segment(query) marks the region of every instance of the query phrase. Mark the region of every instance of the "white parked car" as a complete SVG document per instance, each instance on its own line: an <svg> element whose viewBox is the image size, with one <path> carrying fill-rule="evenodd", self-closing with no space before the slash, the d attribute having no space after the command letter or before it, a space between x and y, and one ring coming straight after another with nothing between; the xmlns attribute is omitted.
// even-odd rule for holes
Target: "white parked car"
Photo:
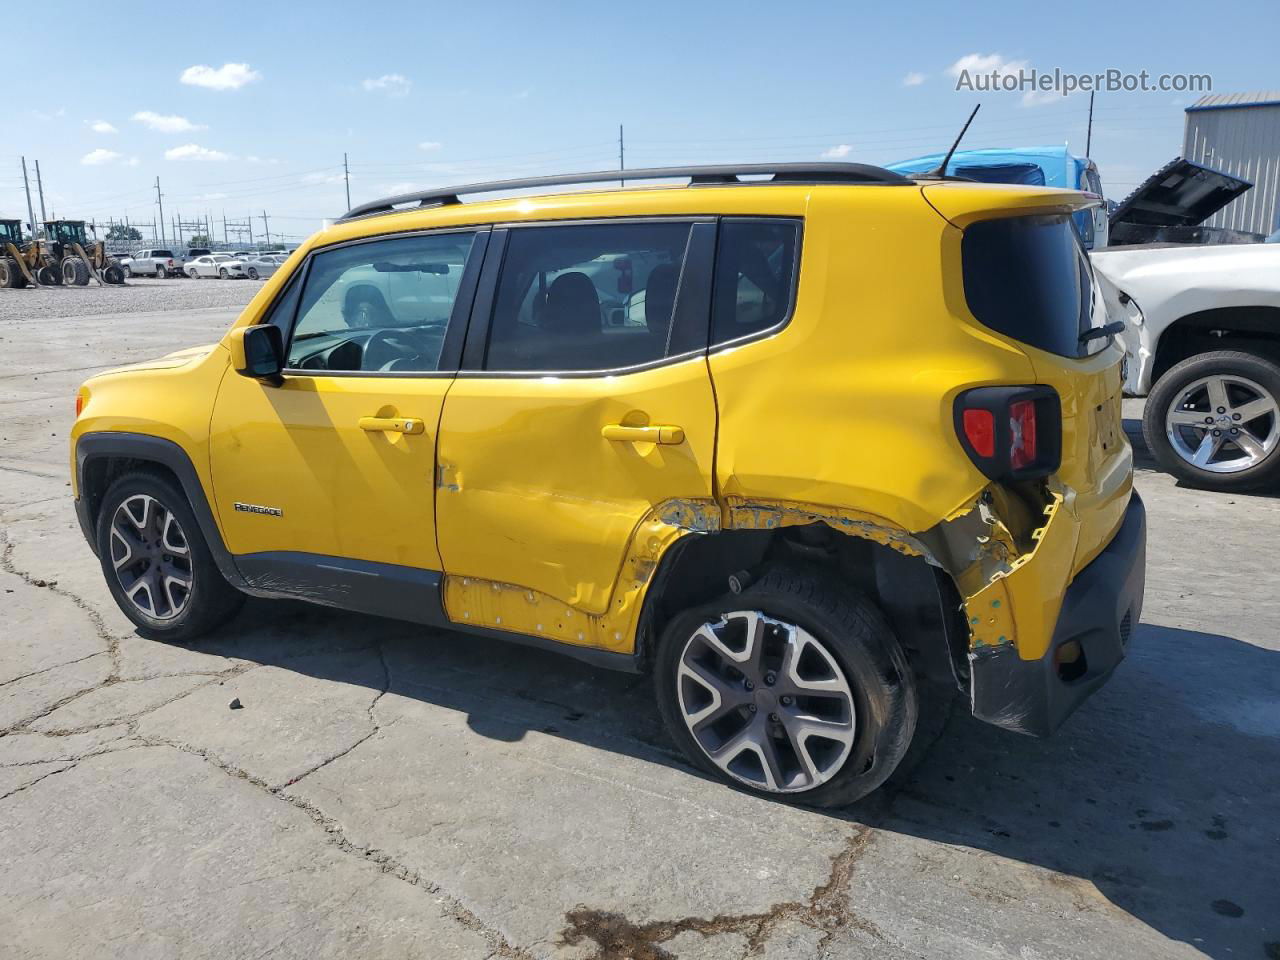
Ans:
<svg viewBox="0 0 1280 960"><path fill-rule="evenodd" d="M206 277L222 279L237 278L243 278L247 276L243 262L226 255L211 254L204 256L197 257L185 263L185 271L190 278L195 279Z"/></svg>
<svg viewBox="0 0 1280 960"><path fill-rule="evenodd" d="M281 255L271 254L260 254L244 260L245 272L250 279L264 279L271 276L287 258Z"/></svg>
<svg viewBox="0 0 1280 960"><path fill-rule="evenodd" d="M1091 254L1111 319L1124 319L1129 365L1125 389L1128 394L1148 397L1143 424L1147 446L1165 469L1188 484L1226 492L1280 485L1280 291L1280 244L1255 243L1214 245L1156 244L1114 247Z"/></svg>

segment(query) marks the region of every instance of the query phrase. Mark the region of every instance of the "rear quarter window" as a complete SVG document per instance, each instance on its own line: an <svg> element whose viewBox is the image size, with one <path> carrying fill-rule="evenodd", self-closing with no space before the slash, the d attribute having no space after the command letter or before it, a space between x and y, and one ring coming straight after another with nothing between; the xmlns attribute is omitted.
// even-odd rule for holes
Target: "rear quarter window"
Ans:
<svg viewBox="0 0 1280 960"><path fill-rule="evenodd" d="M1071 219L1066 215L1014 217L976 222L965 229L962 244L964 291L969 310L982 325L1028 345L1065 357L1079 357L1106 345L1099 339L1083 345L1079 337L1093 325L1092 271Z"/></svg>

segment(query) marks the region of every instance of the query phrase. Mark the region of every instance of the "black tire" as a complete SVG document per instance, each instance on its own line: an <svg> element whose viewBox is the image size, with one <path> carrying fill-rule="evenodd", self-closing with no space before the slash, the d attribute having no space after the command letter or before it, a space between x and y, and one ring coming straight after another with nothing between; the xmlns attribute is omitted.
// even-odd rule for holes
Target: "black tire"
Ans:
<svg viewBox="0 0 1280 960"><path fill-rule="evenodd" d="M1232 351L1217 351L1194 356L1175 365L1159 379L1148 396L1143 419L1143 433L1148 448L1163 469L1190 486L1220 492L1240 492L1280 486L1280 444L1276 444L1253 465L1225 472L1202 469L1177 451L1166 427L1166 417L1174 406L1187 408L1188 394L1196 383L1207 377L1221 376L1242 378L1262 388L1273 401L1280 402L1280 367L1273 361L1254 354ZM1222 428L1226 458L1245 455L1230 439L1230 429L1239 429L1238 422L1231 420L1232 410L1227 410L1224 421L1205 426ZM1250 434L1280 430L1280 412L1258 420L1250 421ZM1184 428L1179 435L1184 449L1189 449L1194 428ZM1230 398L1232 403L1246 401L1252 392L1246 388ZM1219 416L1217 409L1202 410L1207 419Z"/></svg>
<svg viewBox="0 0 1280 960"><path fill-rule="evenodd" d="M105 265L102 272L103 279L105 283L115 285L123 284L125 280L125 272L121 265L116 260L108 260Z"/></svg>
<svg viewBox="0 0 1280 960"><path fill-rule="evenodd" d="M256 268L248 267L247 274L250 279L255 280L260 279Z"/></svg>
<svg viewBox="0 0 1280 960"><path fill-rule="evenodd" d="M67 285L86 286L90 279L90 272L86 263L80 257L69 257L63 260L61 272L63 283Z"/></svg>
<svg viewBox="0 0 1280 960"><path fill-rule="evenodd" d="M192 280L196 280L200 279L198 272L193 268L187 272L187 276Z"/></svg>
<svg viewBox="0 0 1280 960"><path fill-rule="evenodd" d="M132 272L131 267L127 264L122 264L121 267L123 271L125 279L128 279L132 277Z"/></svg>
<svg viewBox="0 0 1280 960"><path fill-rule="evenodd" d="M62 274L59 268L49 264L40 267L37 273L37 279L42 285L51 286L55 286L62 285Z"/></svg>
<svg viewBox="0 0 1280 960"><path fill-rule="evenodd" d="M157 279L166 279L168 275L166 268L161 265L156 266L155 277Z"/></svg>
<svg viewBox="0 0 1280 960"><path fill-rule="evenodd" d="M173 481L160 474L140 471L123 475L110 486L103 498L96 528L97 543L102 570L113 597L122 611L136 626L139 634L149 639L170 642L182 642L204 635L227 621L240 609L245 597L225 580L219 570L186 497ZM190 584L176 612L152 601L152 607L157 616L150 615L129 597L115 566L120 549L113 541L112 524L121 505L128 501L136 505L138 497L147 497L173 515L179 530L173 535L187 546Z"/></svg>
<svg viewBox="0 0 1280 960"><path fill-rule="evenodd" d="M11 257L0 257L0 288L19 288L26 285L26 281L16 261Z"/></svg>
<svg viewBox="0 0 1280 960"><path fill-rule="evenodd" d="M907 754L917 724L918 702L914 675L886 620L869 600L843 582L833 580L821 571L780 567L772 568L746 590L684 611L671 619L663 631L655 659L655 685L659 708L668 731L692 763L709 775L736 788L771 799L817 807L837 808L849 805L880 787ZM678 692L680 659L691 636L703 624L716 622L728 611L750 609L805 629L835 658L854 696L855 739L846 757L825 782L810 789L782 792L760 789L731 777L709 758L686 725Z"/></svg>

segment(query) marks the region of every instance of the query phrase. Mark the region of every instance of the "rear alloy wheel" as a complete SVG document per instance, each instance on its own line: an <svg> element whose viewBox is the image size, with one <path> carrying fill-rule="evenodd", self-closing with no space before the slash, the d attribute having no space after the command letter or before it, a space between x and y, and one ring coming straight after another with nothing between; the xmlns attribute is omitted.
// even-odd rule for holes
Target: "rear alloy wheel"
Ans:
<svg viewBox="0 0 1280 960"><path fill-rule="evenodd" d="M255 280L260 279L256 268L250 267L247 270L247 274L250 279Z"/></svg>
<svg viewBox="0 0 1280 960"><path fill-rule="evenodd" d="M243 596L223 579L186 499L169 480L150 473L134 473L117 480L104 496L97 526L97 542L102 568L114 600L145 637L163 640L186 640L207 632L233 615L243 602Z"/></svg>
<svg viewBox="0 0 1280 960"><path fill-rule="evenodd" d="M1146 443L1163 467L1190 485L1218 491L1242 491L1271 485L1280 479L1280 365L1251 354L1224 351L1196 356L1179 364L1162 376L1149 396L1144 421Z"/></svg>
<svg viewBox="0 0 1280 960"><path fill-rule="evenodd" d="M744 593L679 614L666 627L658 650L656 684L659 703L669 732L695 764L713 775L754 793L824 807L842 806L859 799L883 783L905 755L915 729L917 706L914 678L897 642L876 608L845 585L829 582L821 572L780 569L770 571Z"/></svg>
<svg viewBox="0 0 1280 960"><path fill-rule="evenodd" d="M165 266L156 266L155 279L167 279L167 272Z"/></svg>
<svg viewBox="0 0 1280 960"><path fill-rule="evenodd" d="M219 269L219 278L223 280L228 279L229 275L228 271L224 268Z"/></svg>
<svg viewBox="0 0 1280 960"><path fill-rule="evenodd" d="M193 268L187 272L187 275L190 279L197 280L199 279L199 275L196 269Z"/></svg>

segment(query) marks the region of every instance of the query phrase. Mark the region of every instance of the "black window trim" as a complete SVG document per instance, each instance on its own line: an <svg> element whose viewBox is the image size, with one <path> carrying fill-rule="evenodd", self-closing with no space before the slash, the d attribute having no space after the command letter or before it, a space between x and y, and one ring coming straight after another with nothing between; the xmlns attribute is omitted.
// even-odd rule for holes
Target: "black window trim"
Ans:
<svg viewBox="0 0 1280 960"><path fill-rule="evenodd" d="M725 215L719 218L718 226L722 226L725 221L740 222L776 222L780 221L793 223L797 229L797 237L792 268L792 279L787 307L781 320L769 327L728 340L709 343L708 354L712 355L776 336L789 325L795 313L801 277L801 259L804 240L804 217L788 215ZM713 289L709 330L709 337L714 334L715 301ZM712 272L719 267L719 236L717 232L716 257Z"/></svg>
<svg viewBox="0 0 1280 960"><path fill-rule="evenodd" d="M305 259L281 287L273 301L263 313L263 322L273 322L275 308L289 293L295 281L305 287L314 257L318 254L366 243L410 237L468 233L475 235L447 326L441 353L441 368L433 371L323 371L286 367L281 372L284 376L309 378L332 377L426 379L452 378L457 375L462 357L462 346L470 321L476 288L492 229L491 224L474 225L386 232L319 246L309 251ZM297 320L297 310L301 303L301 295L286 326L281 325L287 358Z"/></svg>
<svg viewBox="0 0 1280 960"><path fill-rule="evenodd" d="M627 375L674 364L705 356L708 351L705 343L680 353L632 365L598 369L521 371L485 370L483 366L490 336L498 286L510 231L528 228L605 225L632 223L686 223L691 225L680 282L684 282L684 269L695 256L694 244L697 224L717 224L720 217L714 214L691 214L669 215L658 214L651 216L591 217L496 223L476 298L458 378L503 380L556 378L563 379L586 379ZM711 314L708 308L705 319L706 329L709 337ZM710 275L704 279L707 286L713 281ZM718 237L712 235L710 242L713 247Z"/></svg>

